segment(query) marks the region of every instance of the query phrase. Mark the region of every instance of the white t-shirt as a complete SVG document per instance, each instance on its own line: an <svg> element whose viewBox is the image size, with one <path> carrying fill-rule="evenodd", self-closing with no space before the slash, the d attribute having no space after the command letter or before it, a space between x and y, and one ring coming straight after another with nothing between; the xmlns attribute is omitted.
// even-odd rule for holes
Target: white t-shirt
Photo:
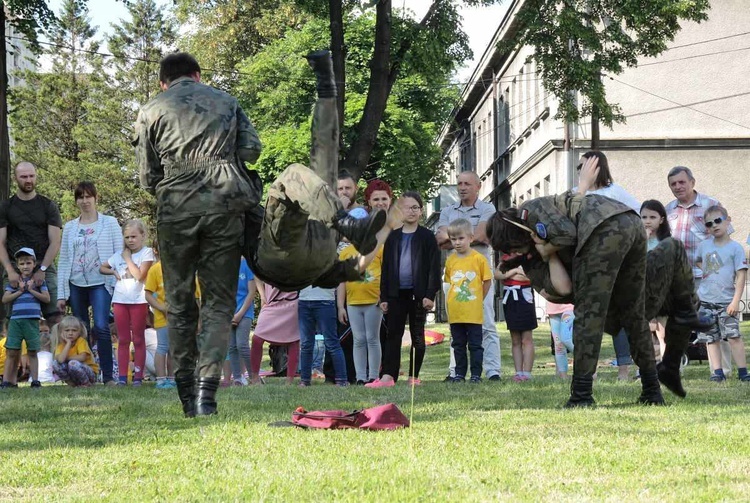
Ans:
<svg viewBox="0 0 750 503"><path fill-rule="evenodd" d="M143 304L147 303L144 289L145 277L142 282L137 280L128 272L127 264L121 253L117 253L108 259L108 265L117 272L121 279L116 282L112 302L123 304ZM154 256L152 248L144 246L141 250L136 253L132 254L132 260L137 267L140 267L143 262L149 261L154 262Z"/></svg>
<svg viewBox="0 0 750 503"><path fill-rule="evenodd" d="M50 383L54 381L52 366L53 360L53 353L46 351L40 351L37 353L38 365L38 378L40 382Z"/></svg>
<svg viewBox="0 0 750 503"><path fill-rule="evenodd" d="M640 214L641 203L621 186L614 183L611 183L610 185L596 189L587 191L587 194L598 194L618 201L630 207ZM577 186L570 190L577 193Z"/></svg>

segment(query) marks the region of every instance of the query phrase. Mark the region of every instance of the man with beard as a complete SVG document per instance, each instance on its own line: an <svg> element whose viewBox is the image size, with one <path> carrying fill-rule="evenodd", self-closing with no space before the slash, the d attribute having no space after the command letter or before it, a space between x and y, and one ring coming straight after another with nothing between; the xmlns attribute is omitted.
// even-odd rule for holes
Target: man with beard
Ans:
<svg viewBox="0 0 750 503"><path fill-rule="evenodd" d="M36 167L31 162L21 161L15 168L15 179L18 188L15 195L0 204L0 261L4 269L4 286L6 281L16 289L19 285L20 275L11 259L21 247L31 247L39 259L32 277L35 284L40 287L46 280L51 301L41 305L43 315L50 327L59 322L61 315L56 306L57 292L57 279L54 261L60 249L62 222L57 204L36 192L37 176Z"/></svg>

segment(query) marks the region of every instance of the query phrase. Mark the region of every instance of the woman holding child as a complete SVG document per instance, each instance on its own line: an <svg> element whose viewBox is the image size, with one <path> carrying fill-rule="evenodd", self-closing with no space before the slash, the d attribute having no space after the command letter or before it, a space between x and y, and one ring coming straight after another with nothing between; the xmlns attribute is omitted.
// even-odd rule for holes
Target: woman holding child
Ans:
<svg viewBox="0 0 750 503"><path fill-rule="evenodd" d="M58 297L58 310L64 314L66 304L69 303L73 314L83 322L85 328L90 332L89 306L93 313L97 349L101 367L103 382L115 384L113 377L112 345L109 324L110 307L115 284L115 277L101 274L100 267L113 255L122 251L123 247L122 231L116 219L98 212L97 207L98 200L96 188L92 182L84 181L78 184L74 191L75 201L81 213L79 217L64 224L58 267L57 287Z"/></svg>

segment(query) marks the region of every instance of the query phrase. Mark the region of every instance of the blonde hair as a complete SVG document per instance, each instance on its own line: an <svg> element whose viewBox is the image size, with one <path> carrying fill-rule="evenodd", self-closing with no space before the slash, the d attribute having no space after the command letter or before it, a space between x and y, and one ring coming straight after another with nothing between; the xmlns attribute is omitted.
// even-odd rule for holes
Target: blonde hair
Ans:
<svg viewBox="0 0 750 503"><path fill-rule="evenodd" d="M448 236L451 237L462 235L473 236L473 229L471 224L468 220L464 219L457 219L452 222L448 225L447 232Z"/></svg>
<svg viewBox="0 0 750 503"><path fill-rule="evenodd" d="M68 315L63 318L60 322L53 327L50 332L50 337L51 347L56 348L61 339L61 334L64 329L73 327L78 328L79 336L87 340L87 330L84 324L76 317Z"/></svg>
<svg viewBox="0 0 750 503"><path fill-rule="evenodd" d="M124 233L127 228L135 227L144 237L147 237L147 230L145 224L141 220L137 219L131 219L126 221L122 228Z"/></svg>

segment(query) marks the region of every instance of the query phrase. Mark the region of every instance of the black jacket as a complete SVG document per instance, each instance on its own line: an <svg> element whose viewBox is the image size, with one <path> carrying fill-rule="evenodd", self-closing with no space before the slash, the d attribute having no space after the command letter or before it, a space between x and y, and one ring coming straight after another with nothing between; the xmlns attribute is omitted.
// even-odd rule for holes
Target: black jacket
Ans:
<svg viewBox="0 0 750 503"><path fill-rule="evenodd" d="M420 301L424 298L434 300L438 290L442 287L440 261L440 251L435 237L431 231L420 225L413 235L411 244L412 272L415 300ZM381 280L381 302L387 302L399 299L399 291L400 247L403 235L402 228L391 232L385 243L382 257Z"/></svg>

